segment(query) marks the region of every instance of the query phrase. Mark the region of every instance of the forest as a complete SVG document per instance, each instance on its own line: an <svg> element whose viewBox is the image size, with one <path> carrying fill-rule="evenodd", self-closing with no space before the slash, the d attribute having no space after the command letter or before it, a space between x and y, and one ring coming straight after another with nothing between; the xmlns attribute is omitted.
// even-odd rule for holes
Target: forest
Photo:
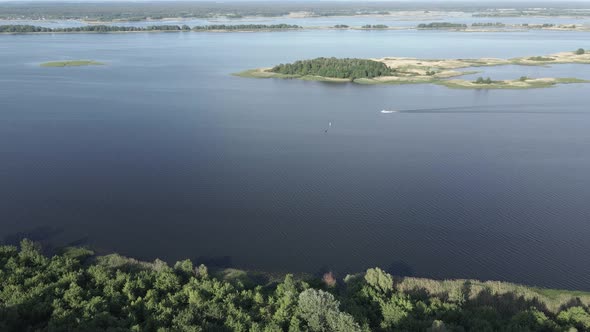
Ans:
<svg viewBox="0 0 590 332"><path fill-rule="evenodd" d="M335 78L340 78L353 80L357 78L372 78L382 76L390 76L394 74L395 70L385 65L384 63L371 60L351 58L322 58L324 57L310 60L303 60L288 64L280 64L269 70L272 72L289 75L313 76L317 76Z"/></svg>
<svg viewBox="0 0 590 332"><path fill-rule="evenodd" d="M476 27L505 27L506 25L506 24L499 22L475 22L477 23L472 23L471 26Z"/></svg>
<svg viewBox="0 0 590 332"><path fill-rule="evenodd" d="M365 29L385 29L389 27L387 25L379 24L375 25L371 25L367 24L369 25L363 25L362 28Z"/></svg>
<svg viewBox="0 0 590 332"><path fill-rule="evenodd" d="M339 280L331 271L317 277L295 277L291 274L275 280L237 270L209 271L205 265L196 266L189 260L179 261L171 266L159 259L150 264L116 255L96 256L89 249L69 247L50 257L43 255L38 244L25 239L17 246L0 246L0 331L265 331L318 331L586 331L590 330L589 294L536 289L506 283L467 281L436 281L425 279L394 277L377 267Z"/></svg>
<svg viewBox="0 0 590 332"><path fill-rule="evenodd" d="M282 24L268 25L248 24L246 25L219 25L197 26L191 28L186 25L181 26L175 25L159 25L143 27L125 26L95 25L91 25L78 27L58 28L50 28L28 25L0 25L0 33L52 33L96 32L102 33L111 32L133 32L166 31L192 31L223 30L239 31L264 30L298 29L302 27L295 25Z"/></svg>
<svg viewBox="0 0 590 332"><path fill-rule="evenodd" d="M239 30L271 30L294 29L301 29L302 27L297 25L281 24L268 25L256 24L243 24L239 25L214 25L196 26L191 29L195 31L210 30L232 30L230 31Z"/></svg>
<svg viewBox="0 0 590 332"><path fill-rule="evenodd" d="M170 25L161 25L144 27L122 26L93 25L77 27L59 28L51 28L28 25L0 25L0 33L48 33L52 32L59 33L84 32L125 32L148 31L175 31L190 30L190 27L186 26Z"/></svg>
<svg viewBox="0 0 590 332"><path fill-rule="evenodd" d="M420 29L437 29L458 28L467 28L466 24L453 23L445 22L432 22L434 23L429 23L427 24L423 23L418 25L417 28Z"/></svg>

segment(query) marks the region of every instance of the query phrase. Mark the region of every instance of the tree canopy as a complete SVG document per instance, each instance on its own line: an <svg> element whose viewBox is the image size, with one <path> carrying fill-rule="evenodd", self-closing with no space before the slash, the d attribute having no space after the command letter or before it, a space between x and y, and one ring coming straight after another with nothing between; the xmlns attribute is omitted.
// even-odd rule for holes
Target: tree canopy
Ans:
<svg viewBox="0 0 590 332"><path fill-rule="evenodd" d="M29 25L0 25L0 33L52 33L96 32L100 33L113 32L122 32L177 31L191 31L226 30L230 31L251 30L273 30L300 29L301 27L297 25L279 24L270 25L252 24L247 24L243 25L216 25L196 26L191 29L188 25L156 25L143 27L133 26L96 25L75 27L57 28L51 28Z"/></svg>
<svg viewBox="0 0 590 332"><path fill-rule="evenodd" d="M274 67L269 71L277 73L291 75L300 75L304 76L308 75L335 78L351 79L362 78L372 78L382 76L389 76L394 75L395 70L387 66L381 62L371 60L351 58L322 58L324 57L310 60L302 60L289 64L281 64Z"/></svg>
<svg viewBox="0 0 590 332"><path fill-rule="evenodd" d="M459 28L467 28L466 24L455 23L445 22L434 22L430 23L427 24L423 23L422 23L417 26L418 29L438 29Z"/></svg>
<svg viewBox="0 0 590 332"><path fill-rule="evenodd" d="M18 248L14 246L0 246L0 331L248 331L252 332L403 331L590 331L590 315L587 298L562 297L562 302L551 303L531 295L537 293L527 289L517 292L515 287L504 290L502 283L473 285L470 281L439 282L423 279L397 279L380 269L370 269L364 274L347 276L336 285L326 285L317 278L297 279L290 275L278 282L268 281L252 282L245 274L233 271L232 276L209 271L204 265L196 266L189 260L180 261L171 266L159 259L149 264L117 255L95 256L92 251L82 248L67 248L52 257L44 256L37 244L24 239ZM548 310L550 304L557 309Z"/></svg>

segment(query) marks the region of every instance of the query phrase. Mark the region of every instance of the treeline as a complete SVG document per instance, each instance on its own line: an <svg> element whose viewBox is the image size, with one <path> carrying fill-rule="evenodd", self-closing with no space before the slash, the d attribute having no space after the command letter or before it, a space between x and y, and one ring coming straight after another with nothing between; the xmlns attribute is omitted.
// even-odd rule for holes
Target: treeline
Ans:
<svg viewBox="0 0 590 332"><path fill-rule="evenodd" d="M484 79L483 77L479 77L474 81L472 82L475 84L491 84L495 82L489 77L488 77ZM521 76L521 81L526 81L527 78L524 79L523 80Z"/></svg>
<svg viewBox="0 0 590 332"><path fill-rule="evenodd" d="M476 27L503 27L507 26L503 23L499 22L475 22L477 23L472 23L471 26Z"/></svg>
<svg viewBox="0 0 590 332"><path fill-rule="evenodd" d="M56 28L51 28L28 25L0 25L0 33L48 33L52 32L57 33L92 32L106 33L109 32L139 32L143 31L147 32L152 31L192 31L223 30L231 31L250 30L270 30L297 29L301 26L284 24L268 25L263 25L249 24L247 25L219 25L197 26L192 28L187 25L177 26L179 25L159 25L143 27L125 26L95 25L91 25L78 27Z"/></svg>
<svg viewBox="0 0 590 332"><path fill-rule="evenodd" d="M215 25L197 26L193 27L193 31L212 30L270 30L295 29L301 29L302 27L297 25L281 24L270 25L248 24L241 25Z"/></svg>
<svg viewBox="0 0 590 332"><path fill-rule="evenodd" d="M441 331L589 331L590 317L587 298L570 296L559 302L540 295L531 289L509 284L462 281L437 282L430 280L396 278L377 268L358 275L348 275L342 281L329 272L321 278L296 279L291 274L276 282L261 277L257 283L245 273L236 270L214 273L202 265L196 266L189 260L180 261L171 266L160 260L150 264L114 255L96 257L88 249L70 248L52 257L43 256L35 243L24 239L19 248L12 246L0 246L0 331L8 332L33 331L185 331L290 332ZM550 311L549 305L558 307Z"/></svg>
<svg viewBox="0 0 590 332"><path fill-rule="evenodd" d="M473 17L515 17L538 16L589 16L590 12L585 8L580 7L576 6L578 8L566 8L558 9L553 6L550 8L528 8L525 10L488 10L483 12L477 13L472 14Z"/></svg>
<svg viewBox="0 0 590 332"><path fill-rule="evenodd" d="M169 18L212 18L222 16L238 17L247 16L280 16L295 12L307 12L317 16L363 15L372 14L386 14L396 11L466 11L484 16L493 15L504 15L505 10L498 12L488 10L491 8L502 9L506 5L489 1L470 3L467 7L464 3L450 2L422 2L406 1L384 2L380 1L370 2L364 2L282 1L268 3L256 1L224 2L202 1L157 1L143 2L121 1L106 2L99 5L83 1L77 2L53 2L41 1L29 2L5 1L0 3L0 18L5 19L83 19L103 21L122 20L139 20ZM525 2L511 3L510 7L515 9L518 15L549 15L586 16L590 14L583 8L590 8L590 5L583 2L576 3L573 11L571 3L565 2L561 3L557 2L552 3L551 8L544 10L527 8L531 6Z"/></svg>
<svg viewBox="0 0 590 332"><path fill-rule="evenodd" d="M389 27L386 25L380 24L376 24L378 25L363 25L362 28L365 29L385 29Z"/></svg>
<svg viewBox="0 0 590 332"><path fill-rule="evenodd" d="M51 28L28 25L2 25L0 28L0 32L5 33L30 33L53 32L57 33L72 32L124 32L147 31L175 31L190 30L190 27L186 26L170 25L161 25L144 27L122 26L96 25L92 25L76 27L56 28Z"/></svg>
<svg viewBox="0 0 590 332"><path fill-rule="evenodd" d="M536 24L523 23L522 26L525 27L542 27L544 28L555 27L555 24L550 23Z"/></svg>
<svg viewBox="0 0 590 332"><path fill-rule="evenodd" d="M310 60L303 60L288 64L281 64L276 66L271 69L272 72L289 75L300 75L304 76L308 75L335 78L351 79L364 78L372 78L382 76L390 76L394 74L395 70L385 65L384 63L371 60L351 58L337 59L339 58L322 58L324 57Z"/></svg>
<svg viewBox="0 0 590 332"><path fill-rule="evenodd" d="M467 28L466 24L453 23L447 22L432 22L434 23L429 23L427 24L423 23L418 25L417 28L422 29L436 29L457 28Z"/></svg>

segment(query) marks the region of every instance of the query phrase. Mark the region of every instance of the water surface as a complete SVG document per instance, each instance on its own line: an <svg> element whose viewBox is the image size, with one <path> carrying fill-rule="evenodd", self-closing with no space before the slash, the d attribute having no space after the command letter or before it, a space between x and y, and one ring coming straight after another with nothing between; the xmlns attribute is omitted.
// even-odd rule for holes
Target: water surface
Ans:
<svg viewBox="0 0 590 332"><path fill-rule="evenodd" d="M366 86L272 79L258 80L230 76L235 71L317 56L364 57L407 56L430 58L536 55L588 47L588 34L575 32L459 33L428 31L303 31L278 33L187 33L56 35L0 35L0 212L0 237L9 242L25 235L55 246L68 243L87 244L104 252L114 251L144 259L193 259L211 264L275 271L318 271L331 268L341 275L379 265L395 274L442 278L475 278L514 281L536 285L590 290L590 241L590 177L586 176L590 165L590 86L577 84L538 90L453 90L434 85ZM486 75L510 78L542 72L578 77L586 67L566 65L553 68L485 68ZM92 59L105 62L106 66L67 68L42 68L40 62L66 59ZM378 112L384 108L402 111L386 115Z"/></svg>

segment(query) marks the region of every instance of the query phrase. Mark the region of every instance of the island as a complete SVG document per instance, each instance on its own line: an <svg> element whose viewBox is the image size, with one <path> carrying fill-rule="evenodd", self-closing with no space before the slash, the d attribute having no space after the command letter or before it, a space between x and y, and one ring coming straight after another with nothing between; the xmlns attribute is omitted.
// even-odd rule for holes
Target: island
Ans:
<svg viewBox="0 0 590 332"><path fill-rule="evenodd" d="M72 67L91 66L95 66L104 65L104 63L99 62L92 60L67 60L63 61L53 61L42 63L39 65L42 67Z"/></svg>
<svg viewBox="0 0 590 332"><path fill-rule="evenodd" d="M339 275L329 270L316 274L297 273L289 274L242 270L234 268L209 268L200 262L187 259L171 264L158 259L151 262L141 261L116 254L96 255L90 248L74 247L57 248L55 254L46 257L38 244L24 238L19 245L0 245L0 330L5 331L282 331L343 331L350 332L373 331L588 331L590 327L590 293L583 291L560 290L524 286L507 282L468 280L438 280L395 275L379 268L370 268L364 272Z"/></svg>
<svg viewBox="0 0 590 332"><path fill-rule="evenodd" d="M480 79L473 81L457 78L462 76L477 73L477 71L460 69L474 69L478 67L511 65L532 66L546 66L552 64L590 64L590 52L581 48L574 51L557 53L544 56L531 56L508 59L490 58L468 59L425 59L394 57L389 57L373 59L337 58L319 58L308 60L303 60L288 64L280 64L273 67L252 69L233 74L240 77L261 78L284 78L344 83L371 84L421 84L428 83L442 85L450 88L473 89L523 89L552 87L557 84L582 83L590 83L590 81L576 78L537 78L521 77L516 79L495 81L490 79Z"/></svg>

